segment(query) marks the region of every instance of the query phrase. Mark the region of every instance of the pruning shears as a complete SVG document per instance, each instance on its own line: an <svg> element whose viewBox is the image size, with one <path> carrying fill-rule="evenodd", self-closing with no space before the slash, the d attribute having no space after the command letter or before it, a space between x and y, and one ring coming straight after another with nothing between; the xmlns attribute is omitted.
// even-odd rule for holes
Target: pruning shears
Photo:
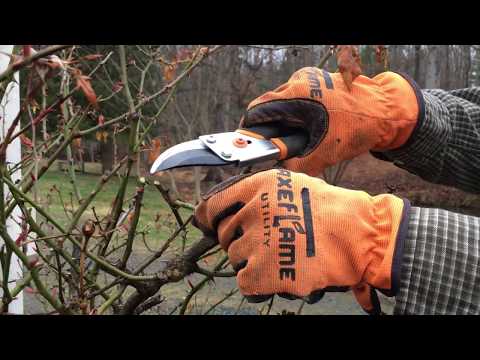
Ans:
<svg viewBox="0 0 480 360"><path fill-rule="evenodd" d="M247 129L239 129L235 131L203 135L197 139L178 144L166 150L156 159L151 168L150 174L171 169L190 166L219 166L234 165L242 167L269 160L283 160L297 156L303 153L307 145L309 138L308 134L301 128L287 128L270 124L252 127Z"/></svg>

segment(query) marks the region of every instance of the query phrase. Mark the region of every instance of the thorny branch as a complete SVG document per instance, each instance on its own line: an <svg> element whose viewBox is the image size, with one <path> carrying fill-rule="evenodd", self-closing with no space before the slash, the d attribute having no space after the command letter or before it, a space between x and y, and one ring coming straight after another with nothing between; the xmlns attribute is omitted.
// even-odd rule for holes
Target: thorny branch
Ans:
<svg viewBox="0 0 480 360"><path fill-rule="evenodd" d="M43 84L43 103L41 112L35 115L30 111L29 122L14 133L22 118L23 107L3 140L1 153L5 154L7 146L18 137L26 135L41 123L45 126L56 113L64 119L61 128L51 132L39 142L34 136L33 152L40 148L42 156L47 157L38 165L28 152L17 168L7 168L4 156L0 160L0 188L6 185L11 194L6 198L1 190L0 233L5 240L0 257L3 278L0 283L4 291L1 308L6 314L10 302L24 289L33 284L36 296L43 298L56 313L62 314L77 313L87 314L104 313L111 307L114 313L129 314L140 314L157 305L162 304L165 298L159 292L162 286L174 282L178 282L195 272L206 277L203 283L213 278L234 276L233 272L221 271L216 267L212 270L201 268L197 263L200 259L215 253L208 252L218 245L215 239L203 238L196 242L182 253L164 259L165 255L180 234L184 239L193 216L183 219L179 209L194 210L194 205L179 199L172 199L168 190L158 180L153 183L177 221L176 229L160 248L133 269L129 269L128 261L132 253L134 241L138 236L144 186L151 186L149 182L140 177L132 209L127 220L121 218L127 193L131 166L154 122L144 126L142 118L137 116L143 107L165 94L169 96L156 113L155 118L162 114L175 94L173 90L197 68L207 58L218 52L224 46L200 47L193 51L191 58L178 62L185 66L178 76L150 95L143 96L145 83L149 69L153 68L153 56L143 67L136 65L141 74L140 97L134 98L130 90L130 80L127 68L129 61L126 47L119 46L120 68L124 92L129 108L129 112L85 129L84 120L92 117L93 108L88 104L82 108L77 103L76 96L80 88L75 86L71 91L64 85L60 96L48 105L45 95L48 83ZM129 135L130 154L117 163L113 170L103 175L87 196L73 198L68 208L58 188L48 196L57 195L66 217L67 223L62 223L42 204L30 196L31 189L51 168L60 155L72 146L72 141L125 120ZM64 49L71 48L63 61L72 70L75 64L76 48L67 45L46 48L16 62L0 75L0 80L7 80L13 72L24 69L37 60ZM106 215L99 215L91 205L105 186L123 168L121 183L111 208ZM3 224L16 206L19 206L29 230L34 236L28 234L25 239L11 239ZM13 254L17 255L25 267L24 277L18 281L13 289L7 288L9 262ZM23 247L31 243L37 244L39 254L34 262L25 255ZM24 179L19 183L14 183L11 179L12 170L28 165ZM113 52L109 52L89 73L88 80L111 59ZM119 232L123 222L127 221L128 228L125 241L120 241ZM161 261L163 268L152 273L144 273L156 261ZM76 171L71 161L69 176L75 179ZM118 252L122 252L118 262L111 258ZM100 281L102 273L114 280ZM128 287L135 290L123 300ZM31 111L31 99L26 99L25 103ZM89 218L88 211L92 207L93 217ZM213 310L220 302L216 302L209 311ZM56 280L51 283L48 279L53 276ZM101 58L92 54L91 59ZM36 219L32 214L32 210L36 211ZM235 292L230 292L227 297L233 296ZM34 96L35 91L28 94ZM74 181L74 187L79 185Z"/></svg>

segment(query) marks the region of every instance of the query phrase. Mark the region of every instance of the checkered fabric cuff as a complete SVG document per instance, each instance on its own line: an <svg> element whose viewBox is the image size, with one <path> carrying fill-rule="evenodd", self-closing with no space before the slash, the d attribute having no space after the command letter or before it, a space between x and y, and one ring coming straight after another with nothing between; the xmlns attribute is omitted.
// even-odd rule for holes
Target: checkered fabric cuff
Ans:
<svg viewBox="0 0 480 360"><path fill-rule="evenodd" d="M480 218L460 214L439 209L411 207L407 235L404 241L399 291L396 296L396 303L393 314L480 314Z"/></svg>
<svg viewBox="0 0 480 360"><path fill-rule="evenodd" d="M410 139L401 148L384 152L371 152L374 156L382 160L391 161L397 166L417 175L430 182L453 186L469 192L480 193L480 88L470 88L451 91L435 90L420 90L413 80L402 74L410 82L416 93L420 111L417 125Z"/></svg>

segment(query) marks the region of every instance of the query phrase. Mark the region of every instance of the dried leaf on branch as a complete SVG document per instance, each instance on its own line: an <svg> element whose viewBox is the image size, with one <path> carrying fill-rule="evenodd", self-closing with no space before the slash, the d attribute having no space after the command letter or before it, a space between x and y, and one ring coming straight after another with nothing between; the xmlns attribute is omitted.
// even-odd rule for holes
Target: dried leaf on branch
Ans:
<svg viewBox="0 0 480 360"><path fill-rule="evenodd" d="M84 60L90 61L97 60L98 60L104 57L103 56L102 54L89 54L81 58Z"/></svg>
<svg viewBox="0 0 480 360"><path fill-rule="evenodd" d="M108 136L108 132L106 131L97 131L95 135L96 136L96 140L100 142L107 143Z"/></svg>
<svg viewBox="0 0 480 360"><path fill-rule="evenodd" d="M25 135L23 134L21 134L20 137L21 143L25 146L31 149L32 147L33 149L33 144L32 140Z"/></svg>
<svg viewBox="0 0 480 360"><path fill-rule="evenodd" d="M122 90L124 86L123 82L119 80L120 81L115 82L112 87L112 91L115 93L116 93Z"/></svg>
<svg viewBox="0 0 480 360"><path fill-rule="evenodd" d="M73 74L76 80L77 87L81 89L90 104L94 106L97 110L98 109L98 105L97 98L96 94L91 84L90 77L83 75L81 71L78 69L73 70Z"/></svg>
<svg viewBox="0 0 480 360"><path fill-rule="evenodd" d="M377 45L375 52L376 62L379 64L383 64L386 71L388 68L388 52L387 48L383 45Z"/></svg>
<svg viewBox="0 0 480 360"><path fill-rule="evenodd" d="M352 84L356 77L362 74L361 63L359 51L357 46L349 45L339 45L337 48L337 62L339 70L348 89L351 90Z"/></svg>
<svg viewBox="0 0 480 360"><path fill-rule="evenodd" d="M208 55L209 51L209 48L207 47L203 47L199 49L201 50L199 51L202 56L204 56Z"/></svg>
<svg viewBox="0 0 480 360"><path fill-rule="evenodd" d="M32 52L32 48L31 45L23 45L22 49L23 51L23 56L26 57L31 56Z"/></svg>
<svg viewBox="0 0 480 360"><path fill-rule="evenodd" d="M176 63L172 64L168 64L164 66L163 73L164 75L164 79L166 82L170 82L174 79L176 71L177 65Z"/></svg>
<svg viewBox="0 0 480 360"><path fill-rule="evenodd" d="M18 246L22 246L27 239L28 235L30 231L25 219L22 219L21 230L21 231L16 240L15 239L15 244Z"/></svg>

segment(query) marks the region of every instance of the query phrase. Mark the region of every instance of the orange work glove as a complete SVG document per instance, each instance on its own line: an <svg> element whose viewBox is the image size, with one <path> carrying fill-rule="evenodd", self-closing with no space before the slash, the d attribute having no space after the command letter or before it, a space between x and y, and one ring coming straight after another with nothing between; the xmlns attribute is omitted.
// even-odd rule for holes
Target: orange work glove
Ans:
<svg viewBox="0 0 480 360"><path fill-rule="evenodd" d="M379 313L379 303L373 288L379 289L388 296L394 296L399 283L399 263L409 206L408 202L390 194L371 196L364 192L345 189L329 185L320 179L282 169L273 169L234 177L216 186L206 195L196 209L194 224L206 234L217 238L223 249L227 251L230 261L237 273L238 286L249 301L265 301L274 294L290 298L304 297L309 304L318 301L326 291L345 291L352 289L363 308L370 313Z"/></svg>
<svg viewBox="0 0 480 360"><path fill-rule="evenodd" d="M340 73L330 73L311 66L299 70L292 75L288 82L252 101L240 123L240 127L244 129L261 124L276 122L279 126L300 127L306 130L310 136L309 143L303 155L286 161L281 165L289 170L303 172L315 177L326 168L344 160L351 159L370 150L383 151L398 148L405 144L415 127L419 116L419 107L415 90L405 78L393 72L384 72L372 78L360 76L353 81L351 92L346 86Z"/></svg>

